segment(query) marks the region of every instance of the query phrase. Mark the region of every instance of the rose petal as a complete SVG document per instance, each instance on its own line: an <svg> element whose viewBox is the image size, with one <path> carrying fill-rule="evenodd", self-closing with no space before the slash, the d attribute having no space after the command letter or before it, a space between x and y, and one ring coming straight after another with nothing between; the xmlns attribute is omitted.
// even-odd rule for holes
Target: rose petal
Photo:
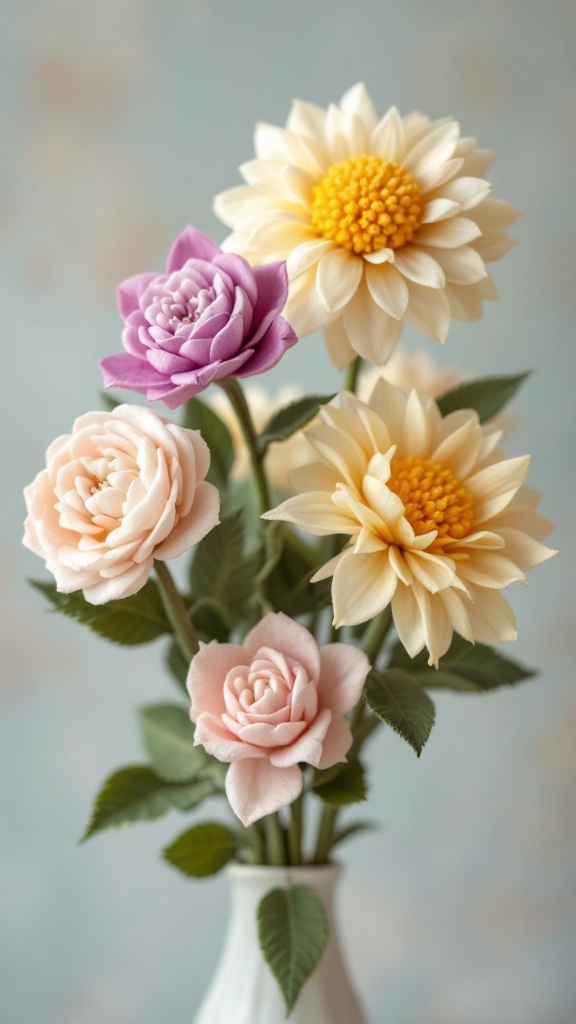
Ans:
<svg viewBox="0 0 576 1024"><path fill-rule="evenodd" d="M269 761L262 759L248 759L231 764L226 776L226 792L231 808L243 823L247 827L257 820L290 804L297 798L302 790L303 781L301 772L297 765L284 768L275 767Z"/></svg>

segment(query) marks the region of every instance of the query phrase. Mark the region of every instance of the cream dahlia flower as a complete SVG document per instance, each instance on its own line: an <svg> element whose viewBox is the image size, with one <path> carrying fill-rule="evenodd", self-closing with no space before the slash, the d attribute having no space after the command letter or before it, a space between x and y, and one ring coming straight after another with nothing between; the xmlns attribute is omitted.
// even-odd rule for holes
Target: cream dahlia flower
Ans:
<svg viewBox="0 0 576 1024"><path fill-rule="evenodd" d="M323 328L330 357L337 367L344 367L356 354L382 366L398 342L404 320L426 336L444 342L451 319L474 320L482 314L482 300L497 297L485 264L503 255L513 243L505 230L519 215L512 205L488 197L492 187L484 178L494 155L476 148L476 139L461 137L458 123L450 118L433 121L417 111L402 118L394 106L379 120L365 86L359 83L326 111L310 103L294 101L285 129L260 123L255 132L256 158L239 168L247 184L219 194L214 202L217 215L233 230L223 247L243 254L253 264L286 259L290 286L284 315L300 337Z"/></svg>
<svg viewBox="0 0 576 1024"><path fill-rule="evenodd" d="M301 432L297 432L284 441L270 443L263 461L269 482L279 490L290 491L289 478L292 469L306 459L308 446ZM235 457L231 473L233 479L239 481L249 478L252 474L250 457L239 422L226 397L220 392L215 392L208 397L208 402L229 430L233 444ZM261 433L268 421L277 410L303 397L300 389L292 385L286 385L273 398L265 389L258 386L249 386L243 391L257 432Z"/></svg>
<svg viewBox="0 0 576 1024"><path fill-rule="evenodd" d="M530 457L506 459L497 446L502 433L481 425L474 410L459 410L443 418L435 400L419 391L404 392L382 379L378 382L367 404L346 391L321 410L321 424L305 432L317 459L293 471L292 482L297 494L266 514L267 519L288 521L314 535L344 534L351 538L345 549L321 568L313 580L333 576L332 594L335 626L352 625L370 620L390 604L400 640L412 658L426 646L430 655L429 663L434 665L449 648L454 630L467 640L491 644L516 639L515 615L500 591L515 581L525 582L524 571L554 554L540 542L551 526L536 510L540 495L523 486Z"/></svg>
<svg viewBox="0 0 576 1024"><path fill-rule="evenodd" d="M463 382L463 374L453 368L441 369L435 365L428 352L422 351L411 354L397 349L383 367L372 367L363 365L359 374L356 391L358 397L364 401L368 400L377 382L381 377L405 391L409 391L414 388L422 390L435 397L455 388Z"/></svg>

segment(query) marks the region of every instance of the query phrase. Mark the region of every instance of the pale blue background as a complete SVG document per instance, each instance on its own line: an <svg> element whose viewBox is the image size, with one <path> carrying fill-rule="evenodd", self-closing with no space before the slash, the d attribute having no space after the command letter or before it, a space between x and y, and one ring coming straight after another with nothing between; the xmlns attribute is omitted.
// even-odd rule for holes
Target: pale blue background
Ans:
<svg viewBox="0 0 576 1024"><path fill-rule="evenodd" d="M575 1019L576 698L574 679L574 330L576 77L574 71L576 9L570 0L339 2L253 0L200 2L4 0L0 98L3 182L0 197L2 321L2 578L4 586L0 755L2 759L0 913L3 936L0 1020L15 1024L188 1024L217 956L226 916L225 882L188 883L158 860L158 850L184 826L180 819L104 835L78 848L94 790L112 769L141 758L132 707L171 695L156 649L116 650L69 622L45 615L43 601L22 582L25 575L43 576L42 563L20 548L23 485L40 469L47 442L69 429L75 416L98 405L98 358L118 349L119 327L112 288L124 275L161 266L171 241L189 220L221 239L226 233L210 212L213 192L239 183L236 166L252 156L251 132L257 118L283 124L294 96L326 104L362 78L379 108L422 109L434 117L450 114L498 156L492 176L496 193L526 211L515 231L519 244L493 271L501 296L478 325L453 325L445 350L423 339L417 342L442 364L480 375L536 369L517 402L510 453L534 452L530 481L545 492L544 511L559 524L553 542L563 554L531 574L532 587L511 592L521 633L513 654L543 672L523 688L486 698L441 697L436 730L420 760L393 734L383 734L372 749L370 812L384 827L349 846L341 910L350 923L349 953L375 1024L573 1024ZM337 383L317 338L291 351L270 379L323 390Z"/></svg>

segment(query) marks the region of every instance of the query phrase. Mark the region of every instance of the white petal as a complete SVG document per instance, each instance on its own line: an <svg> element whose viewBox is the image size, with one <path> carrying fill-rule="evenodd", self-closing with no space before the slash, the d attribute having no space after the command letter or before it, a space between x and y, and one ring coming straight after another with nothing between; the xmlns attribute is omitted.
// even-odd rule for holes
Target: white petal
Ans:
<svg viewBox="0 0 576 1024"><path fill-rule="evenodd" d="M414 328L425 336L443 343L446 337L450 323L450 307L444 290L430 289L410 282L409 289L410 296L405 318Z"/></svg>
<svg viewBox="0 0 576 1024"><path fill-rule="evenodd" d="M478 551L471 553L467 561L460 563L458 567L458 576L467 583L471 583L477 586L493 589L503 589L514 582L525 582L525 576L515 563L498 552Z"/></svg>
<svg viewBox="0 0 576 1024"><path fill-rule="evenodd" d="M483 310L482 303L482 297L479 290L478 285L472 286L456 286L449 283L445 287L445 294L449 303L451 316L459 321L470 322L479 319L482 315Z"/></svg>
<svg viewBox="0 0 576 1024"><path fill-rule="evenodd" d="M458 285L469 285L474 284L486 277L487 273L484 260L478 251L470 246L463 246L457 249L441 249L427 250L433 253L438 263L443 269L447 282Z"/></svg>
<svg viewBox="0 0 576 1024"><path fill-rule="evenodd" d="M462 637L472 643L474 639L468 613L468 608L470 604L469 598L465 595L453 588L448 588L438 592L437 600L441 601L447 616L454 630L459 633Z"/></svg>
<svg viewBox="0 0 576 1024"><path fill-rule="evenodd" d="M368 406L378 414L385 423L391 437L400 437L403 426L407 401L407 396L401 389L388 382L384 377L380 377L375 384L369 399Z"/></svg>
<svg viewBox="0 0 576 1024"><path fill-rule="evenodd" d="M394 545L390 545L388 554L390 561L392 567L403 584L407 585L411 585L413 581L413 575L406 563L403 550Z"/></svg>
<svg viewBox="0 0 576 1024"><path fill-rule="evenodd" d="M394 621L399 638L409 655L413 658L420 652L425 645L425 637L422 619L412 587L400 584L397 588L392 603L392 609Z"/></svg>
<svg viewBox="0 0 576 1024"><path fill-rule="evenodd" d="M213 208L215 213L227 226L234 227L246 219L251 217L260 215L265 212L278 209L278 199L250 185L243 185L218 194L214 200Z"/></svg>
<svg viewBox="0 0 576 1024"><path fill-rule="evenodd" d="M474 243L475 247L484 261L489 262L494 261L500 258L513 247L516 245L516 240L499 230L493 229L485 229L481 237Z"/></svg>
<svg viewBox="0 0 576 1024"><path fill-rule="evenodd" d="M388 263L378 267L367 265L365 269L366 282L371 295L375 302L389 315L400 320L404 315L408 302L409 295L408 288L402 276L396 268Z"/></svg>
<svg viewBox="0 0 576 1024"><path fill-rule="evenodd" d="M436 405L431 398L416 390L412 389L408 396L401 436L398 440L397 457L402 458L407 457L428 458L432 443L432 430L434 422L434 411L439 416Z"/></svg>
<svg viewBox="0 0 576 1024"><path fill-rule="evenodd" d="M457 214L460 208L458 203L447 198L442 197L429 200L426 204L424 214L421 220L422 224L434 223L448 218Z"/></svg>
<svg viewBox="0 0 576 1024"><path fill-rule="evenodd" d="M280 179L283 186L282 192L289 199L293 198L297 204L303 204L308 207L310 200L312 190L318 179L318 175L314 175L300 167L292 165L285 165L280 172Z"/></svg>
<svg viewBox="0 0 576 1024"><path fill-rule="evenodd" d="M441 594L432 595L422 589L423 599L420 603L427 645L430 655L428 664L437 666L440 658L449 649L453 635L453 629L444 605L440 598ZM420 592L420 588L417 592L417 598Z"/></svg>
<svg viewBox="0 0 576 1024"><path fill-rule="evenodd" d="M330 495L320 491L314 491L292 497L288 499L275 508L265 513L262 517L267 520L279 520L293 523L312 535L319 536L334 534L354 535L360 531L360 525L332 502Z"/></svg>
<svg viewBox="0 0 576 1024"><path fill-rule="evenodd" d="M500 592L482 588L471 588L471 602L467 609L474 638L478 642L489 644L496 644L517 640L516 619L508 603Z"/></svg>
<svg viewBox="0 0 576 1024"><path fill-rule="evenodd" d="M317 271L316 286L321 299L328 313L334 313L339 311L353 298L363 274L363 261L357 256L340 247L329 250L320 260Z"/></svg>
<svg viewBox="0 0 576 1024"><path fill-rule="evenodd" d="M307 271L298 275L295 279L290 282L288 298L282 314L300 338L308 335L325 326L330 321L330 317L325 308L316 289L316 264Z"/></svg>
<svg viewBox="0 0 576 1024"><path fill-rule="evenodd" d="M337 565L344 555L346 551L342 551L327 562L311 577L310 582L318 582L330 577L334 574Z"/></svg>
<svg viewBox="0 0 576 1024"><path fill-rule="evenodd" d="M412 553L405 550L404 555L406 564L415 578L430 592L434 593L452 585L455 576L454 563L449 559L425 552Z"/></svg>
<svg viewBox="0 0 576 1024"><path fill-rule="evenodd" d="M480 178L484 178L486 174L490 169L494 160L495 154L492 150L475 149L477 139L462 139L458 147L458 154L464 157L463 173L467 176L472 176ZM472 143L472 146L464 151L460 152L461 144L466 143Z"/></svg>
<svg viewBox="0 0 576 1024"><path fill-rule="evenodd" d="M287 129L291 132L306 134L312 137L313 139L324 140L325 136L325 128L326 114L325 110L309 102L294 100L286 124Z"/></svg>
<svg viewBox="0 0 576 1024"><path fill-rule="evenodd" d="M350 155L345 130L346 123L344 114L332 103L328 108L327 113L326 126L327 144L331 163L337 163L345 159Z"/></svg>
<svg viewBox="0 0 576 1024"><path fill-rule="evenodd" d="M465 481L466 490L477 500L475 522L482 522L503 510L525 480L531 456L524 456L511 459L506 459L480 470L472 476Z"/></svg>
<svg viewBox="0 0 576 1024"><path fill-rule="evenodd" d="M356 114L343 112L341 115L342 119L342 131L347 157L353 157L368 152L370 148L370 132L361 117Z"/></svg>
<svg viewBox="0 0 576 1024"><path fill-rule="evenodd" d="M340 107L344 112L358 115L367 127L369 131L373 130L377 121L377 114L372 101L364 83L357 83L344 94L340 101Z"/></svg>
<svg viewBox="0 0 576 1024"><path fill-rule="evenodd" d="M518 220L521 216L521 211L508 202L498 199L490 198L485 201L479 209L475 211L474 218L483 230L488 227L504 229L510 226Z"/></svg>
<svg viewBox="0 0 576 1024"><path fill-rule="evenodd" d="M342 319L341 315L324 329L324 339L329 357L333 365L338 369L344 369L356 356L356 351L352 348Z"/></svg>
<svg viewBox="0 0 576 1024"><path fill-rule="evenodd" d="M287 270L290 280L294 280L299 274L303 273L313 266L318 263L321 257L334 247L334 243L318 239L314 240L310 239L299 245L289 253L287 260Z"/></svg>
<svg viewBox="0 0 576 1024"><path fill-rule="evenodd" d="M385 247L372 253L363 253L363 259L370 264L376 265L380 265L384 263L389 263L394 264L395 260L394 250L386 247Z"/></svg>
<svg viewBox="0 0 576 1024"><path fill-rule="evenodd" d="M445 282L445 276L442 269L434 258L416 245L409 245L396 252L395 265L399 272L415 283L434 289L444 288Z"/></svg>
<svg viewBox="0 0 576 1024"><path fill-rule="evenodd" d="M451 200L459 205L462 211L474 208L488 196L492 189L492 185L487 181L481 178L466 176L461 176L442 186L441 193L444 198Z"/></svg>
<svg viewBox="0 0 576 1024"><path fill-rule="evenodd" d="M297 136L283 128L259 121L256 126L254 136L254 147L258 160L276 160L285 163L298 163L300 155Z"/></svg>
<svg viewBox="0 0 576 1024"><path fill-rule="evenodd" d="M397 108L393 106L387 112L373 131L372 142L372 152L386 160L401 163L403 159L405 150L405 137L403 124Z"/></svg>
<svg viewBox="0 0 576 1024"><path fill-rule="evenodd" d="M499 532L505 542L505 550L507 555L522 569L532 568L550 558L557 552L547 547L521 530L500 527Z"/></svg>
<svg viewBox="0 0 576 1024"><path fill-rule="evenodd" d="M265 252L270 255L282 254L285 259L292 249L315 238L309 226L302 220L291 214L283 213L270 216L251 230L249 237L250 248Z"/></svg>
<svg viewBox="0 0 576 1024"><path fill-rule="evenodd" d="M315 175L322 173L328 168L330 160L326 149L315 140L307 136L298 135L281 128L267 124L261 123L256 126L254 141L255 150L258 158L265 160L279 160L285 163L298 165Z"/></svg>
<svg viewBox="0 0 576 1024"><path fill-rule="evenodd" d="M402 321L387 315L373 299L368 289L366 281L362 279L354 297L343 311L343 322L351 345L361 357L378 365L384 364L396 345L402 329Z"/></svg>
<svg viewBox="0 0 576 1024"><path fill-rule="evenodd" d="M398 578L391 567L386 553L363 555L347 551L336 568L333 581L332 592L334 611L334 622L336 626L353 625L370 620L389 604L397 587Z"/></svg>
<svg viewBox="0 0 576 1024"><path fill-rule="evenodd" d="M403 159L403 166L418 182L422 190L426 191L433 187L436 183L438 172L453 156L459 137L459 127L457 121L448 121L436 125L431 131L406 153Z"/></svg>
<svg viewBox="0 0 576 1024"><path fill-rule="evenodd" d="M469 415L465 422L458 427L454 427L431 453L429 457L431 461L438 462L447 467L460 479L469 475L476 463L482 446L482 432L477 423L477 417ZM448 417L444 417L443 426L445 421Z"/></svg>
<svg viewBox="0 0 576 1024"><path fill-rule="evenodd" d="M444 162L452 157L460 137L459 125L454 119L444 118L430 124L429 129L416 141L412 139L403 162L405 167L413 173L421 160L429 161L432 157L435 162Z"/></svg>
<svg viewBox="0 0 576 1024"><path fill-rule="evenodd" d="M459 216L437 224L422 226L417 233L416 242L428 247L454 248L466 245L481 236L481 230L476 222L467 218Z"/></svg>

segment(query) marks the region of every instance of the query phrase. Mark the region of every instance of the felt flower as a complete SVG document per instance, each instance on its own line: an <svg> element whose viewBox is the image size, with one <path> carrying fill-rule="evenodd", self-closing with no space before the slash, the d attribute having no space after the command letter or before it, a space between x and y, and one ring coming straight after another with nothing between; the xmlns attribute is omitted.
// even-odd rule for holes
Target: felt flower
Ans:
<svg viewBox="0 0 576 1024"><path fill-rule="evenodd" d="M191 662L187 683L192 702L190 716L196 724L195 741L222 762L230 763L226 778L226 791L231 808L246 826L290 803L301 793L303 782L300 762L322 769L344 761L352 742L352 734L345 715L358 701L370 666L364 653L349 644L335 643L319 648L314 638L305 628L281 613L268 613L247 635L242 644L220 644L215 641L201 647Z"/></svg>
<svg viewBox="0 0 576 1024"><path fill-rule="evenodd" d="M505 230L519 215L511 205L488 197L492 186L485 179L493 154L476 149L476 139L461 137L458 123L449 117L435 122L419 112L402 117L394 106L380 120L363 84L349 90L338 105L325 109L295 100L285 129L260 123L255 132L256 158L239 168L247 184L217 195L214 210L233 231L224 246L246 255L252 264L266 264L269 260L286 259L290 284L286 315L300 337L323 328L330 358L340 368L358 355L382 366L395 347L405 321L426 336L444 342L452 318L471 321L481 316L482 300L496 298L485 264L503 255L512 243Z"/></svg>
<svg viewBox="0 0 576 1024"><path fill-rule="evenodd" d="M167 560L182 554L209 532L219 521L219 494L215 487L204 480L210 464L210 452L199 432L185 429L140 406L120 405L112 412L89 412L75 421L71 434L58 437L46 452L46 467L24 491L28 512L25 527L24 544L44 559L62 594L82 590L88 602L99 604L133 595L145 585L156 559Z"/></svg>
<svg viewBox="0 0 576 1024"><path fill-rule="evenodd" d="M297 340L294 330L279 314L285 303L287 292L286 268L283 261L252 269L243 257L230 253L223 253L216 242L190 225L175 242L169 255L165 273L143 273L124 281L118 288L119 311L125 323L122 340L126 352L104 358L100 363L106 387L123 387L144 394L150 401L161 400L172 410L216 381L229 376L247 377L269 370Z"/></svg>
<svg viewBox="0 0 576 1024"><path fill-rule="evenodd" d="M293 467L304 461L309 448L299 430L283 441L272 442L268 445L263 462L270 484L282 491L290 491L289 475ZM218 389L209 395L209 403L227 427L232 437L235 456L231 474L234 480L248 479L252 472L250 456L240 424L228 400ZM291 385L283 386L275 396L271 396L265 389L256 385L247 385L244 393L256 431L261 432L272 415L281 408L303 397L301 390Z"/></svg>
<svg viewBox="0 0 576 1024"><path fill-rule="evenodd" d="M413 389L408 395L381 378L367 403L345 391L320 411L320 424L304 432L315 453L315 460L293 471L292 482L297 494L263 516L267 519L288 521L314 535L346 534L351 540L315 575L315 581L333 575L332 594L336 626L365 623L390 604L399 638L412 657L427 646L432 665L449 649L454 629L467 640L491 644L516 639L515 617L501 591L516 581L525 581L524 571L555 554L540 542L551 526L536 510L540 495L523 486L530 457L506 459L497 446L502 433L481 424L475 411L462 409L443 417L434 399Z"/></svg>

